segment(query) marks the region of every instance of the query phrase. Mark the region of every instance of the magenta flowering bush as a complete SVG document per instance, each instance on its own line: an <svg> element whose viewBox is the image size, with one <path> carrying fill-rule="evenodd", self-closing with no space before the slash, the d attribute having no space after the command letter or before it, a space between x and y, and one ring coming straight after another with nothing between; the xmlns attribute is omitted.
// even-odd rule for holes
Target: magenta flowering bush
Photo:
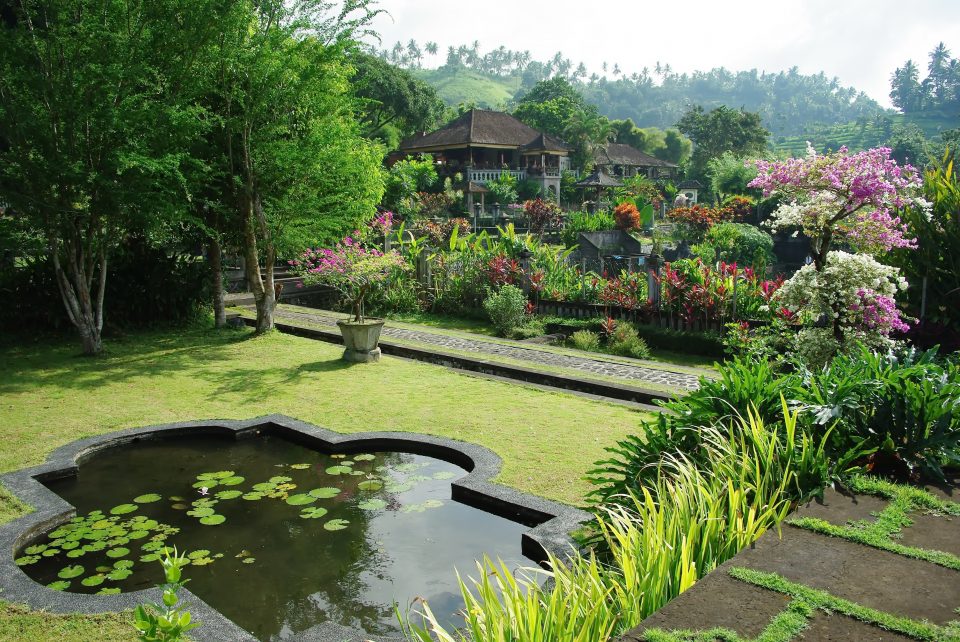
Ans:
<svg viewBox="0 0 960 642"><path fill-rule="evenodd" d="M762 189L765 196L777 195L784 201L772 216L773 229L800 228L811 241L812 264L801 269L776 293L775 301L789 311L794 322L803 327L793 338L795 350L810 364L825 363L839 352L848 352L858 343L877 349L891 344L891 334L909 329L897 308L895 294L907 286L898 269L881 264L872 257L897 248L914 249L918 246L896 212L910 205L929 207L920 197L922 178L911 165L900 166L890 156L890 148L879 148L851 154L845 147L832 154L818 155L808 146L808 157L775 162L755 161L759 174L748 186ZM855 254L831 249L839 242L855 250Z"/></svg>
<svg viewBox="0 0 960 642"><path fill-rule="evenodd" d="M348 236L333 249L326 248L310 249L306 250L299 259L289 262L295 271L301 275L307 285L321 283L335 288L342 294L353 312L355 322L364 321L364 299L374 291L384 286L392 279L399 276L410 267L396 251L384 252L363 247L352 236Z"/></svg>
<svg viewBox="0 0 960 642"><path fill-rule="evenodd" d="M911 165L900 166L890 156L890 148L878 148L852 154L843 146L838 152L819 156L809 147L807 157L770 162L761 160L755 161L759 174L748 186L762 189L765 197L773 195L780 196L783 203L773 215L771 226L775 229L800 227L811 240L813 258L818 270L822 268L834 242L846 242L857 251L875 255L896 248L916 248L916 241L908 236L907 228L895 212L911 204L926 205L920 197L922 178Z"/></svg>

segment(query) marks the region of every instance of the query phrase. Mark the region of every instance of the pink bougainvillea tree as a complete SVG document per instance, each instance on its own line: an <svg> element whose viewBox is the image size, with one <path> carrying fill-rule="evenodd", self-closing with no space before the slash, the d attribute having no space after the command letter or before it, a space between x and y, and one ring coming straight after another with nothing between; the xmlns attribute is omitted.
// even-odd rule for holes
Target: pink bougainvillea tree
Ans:
<svg viewBox="0 0 960 642"><path fill-rule="evenodd" d="M890 335L908 328L896 305L894 294L907 286L897 269L882 264L874 258L896 248L917 248L897 212L908 206L926 206L919 196L923 180L911 165L899 165L890 156L890 148L877 148L851 154L845 147L831 154L818 155L808 146L808 156L780 161L755 161L759 174L748 186L762 189L765 197L778 196L782 203L772 216L771 227L778 230L801 229L810 240L812 264L803 267L778 291L773 303L781 305L804 327L796 338L797 349L810 363L822 362L856 342L878 348L888 344Z"/></svg>

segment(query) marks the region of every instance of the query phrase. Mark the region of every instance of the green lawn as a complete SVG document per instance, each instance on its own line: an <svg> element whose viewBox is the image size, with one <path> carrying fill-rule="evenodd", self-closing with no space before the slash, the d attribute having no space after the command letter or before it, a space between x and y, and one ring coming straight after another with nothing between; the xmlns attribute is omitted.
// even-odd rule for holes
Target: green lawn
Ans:
<svg viewBox="0 0 960 642"><path fill-rule="evenodd" d="M277 333L255 338L248 330L217 331L194 327L176 331L142 333L108 341L105 356L94 359L80 357L77 343L67 340L0 345L0 444L0 472L40 463L52 449L77 439L124 428L201 418L244 418L280 412L339 431L393 430L422 432L475 442L496 451L505 461L499 482L567 503L581 504L588 486L581 477L604 453L603 448L637 429L643 414L623 406L460 374L441 367L387 357L377 365L349 365L339 361L340 347ZM77 641L133 639L129 615L55 616L0 602L0 639ZM29 509L0 491L0 523L13 519Z"/></svg>

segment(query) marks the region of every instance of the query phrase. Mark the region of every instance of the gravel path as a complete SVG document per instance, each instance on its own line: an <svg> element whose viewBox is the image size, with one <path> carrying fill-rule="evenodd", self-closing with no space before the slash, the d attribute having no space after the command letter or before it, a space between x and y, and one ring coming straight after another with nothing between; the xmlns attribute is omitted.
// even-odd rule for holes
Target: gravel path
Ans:
<svg viewBox="0 0 960 642"><path fill-rule="evenodd" d="M422 344L433 345L463 352L500 356L528 363L532 366L542 365L582 371L587 374L618 378L623 380L648 383L684 390L692 390L698 388L698 376L687 372L680 372L577 356L554 353L529 347L519 342L507 342L503 343L474 338L396 327L387 324L383 329L382 336ZM335 326L337 319L328 315L297 312L277 308L275 317L289 321L301 320L315 324Z"/></svg>

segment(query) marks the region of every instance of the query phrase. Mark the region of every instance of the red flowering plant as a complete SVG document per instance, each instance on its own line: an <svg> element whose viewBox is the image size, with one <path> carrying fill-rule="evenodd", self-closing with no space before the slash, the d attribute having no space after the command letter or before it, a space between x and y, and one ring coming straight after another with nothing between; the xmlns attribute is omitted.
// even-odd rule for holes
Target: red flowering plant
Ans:
<svg viewBox="0 0 960 642"><path fill-rule="evenodd" d="M509 258L503 254L496 254L487 261L486 272L488 280L493 287L498 287L509 284L516 284L523 277L523 272L519 263L514 259Z"/></svg>
<svg viewBox="0 0 960 642"><path fill-rule="evenodd" d="M385 253L376 249L367 249L356 242L352 236L348 236L333 249L309 249L304 252L299 260L289 262L295 271L303 276L304 284L309 285L321 283L337 289L343 296L353 313L355 322L362 322L364 318L364 300L371 292L384 286L391 280L410 268L402 256L395 251Z"/></svg>
<svg viewBox="0 0 960 642"><path fill-rule="evenodd" d="M549 228L559 228L563 221L562 212L558 204L552 201L546 201L539 197L535 199L526 201L523 206L530 232L541 236L545 230Z"/></svg>
<svg viewBox="0 0 960 642"><path fill-rule="evenodd" d="M608 305L615 305L626 309L635 310L645 306L647 299L646 276L642 273L631 273L623 271L619 276L605 280L598 294L599 302Z"/></svg>
<svg viewBox="0 0 960 642"><path fill-rule="evenodd" d="M615 223L618 229L628 232L641 228L641 218L640 213L635 204L629 201L625 201L616 206L614 210L614 217Z"/></svg>
<svg viewBox="0 0 960 642"><path fill-rule="evenodd" d="M668 211L667 216L677 227L682 238L692 241L701 242L705 233L709 228L718 223L732 221L734 217L734 210L727 208L714 208L699 204L695 204L687 207L678 207Z"/></svg>

